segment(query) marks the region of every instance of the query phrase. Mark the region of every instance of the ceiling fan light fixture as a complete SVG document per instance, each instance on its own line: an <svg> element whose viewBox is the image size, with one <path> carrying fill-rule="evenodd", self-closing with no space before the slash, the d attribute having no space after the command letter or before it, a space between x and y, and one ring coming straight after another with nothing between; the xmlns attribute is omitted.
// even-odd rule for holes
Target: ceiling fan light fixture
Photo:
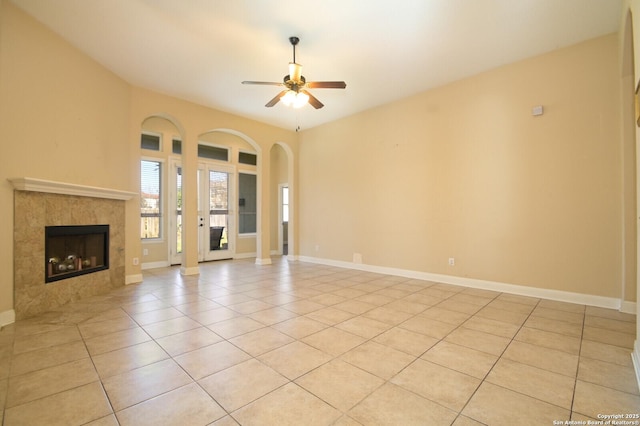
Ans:
<svg viewBox="0 0 640 426"><path fill-rule="evenodd" d="M298 92L297 94L294 90L289 90L282 96L281 100L286 106L290 106L294 108L300 108L309 102L309 96L304 93Z"/></svg>
<svg viewBox="0 0 640 426"><path fill-rule="evenodd" d="M293 105L294 108L299 108L303 106L308 103L309 99L309 97L307 94L300 92L299 91L296 95L296 99Z"/></svg>
<svg viewBox="0 0 640 426"><path fill-rule="evenodd" d="M280 99L284 105L289 106L291 106L295 100L296 95L294 91L289 90Z"/></svg>

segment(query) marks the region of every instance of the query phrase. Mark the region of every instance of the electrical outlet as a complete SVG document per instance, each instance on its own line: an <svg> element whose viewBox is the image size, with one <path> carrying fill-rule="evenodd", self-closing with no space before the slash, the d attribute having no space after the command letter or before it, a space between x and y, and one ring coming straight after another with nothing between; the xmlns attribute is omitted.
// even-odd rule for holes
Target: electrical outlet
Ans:
<svg viewBox="0 0 640 426"><path fill-rule="evenodd" d="M144 248L146 249L143 249L143 256L147 256L148 254L148 249Z"/></svg>
<svg viewBox="0 0 640 426"><path fill-rule="evenodd" d="M135 257L133 259L133 265L136 265L136 267L139 263L139 258Z"/></svg>
<svg viewBox="0 0 640 426"><path fill-rule="evenodd" d="M449 266L455 266L455 258L449 258L448 261Z"/></svg>

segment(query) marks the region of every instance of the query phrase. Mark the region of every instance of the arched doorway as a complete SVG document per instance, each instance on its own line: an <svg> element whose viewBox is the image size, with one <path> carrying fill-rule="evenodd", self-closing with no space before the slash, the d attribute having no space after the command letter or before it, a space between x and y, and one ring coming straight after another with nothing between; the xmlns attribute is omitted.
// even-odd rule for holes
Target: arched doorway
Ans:
<svg viewBox="0 0 640 426"><path fill-rule="evenodd" d="M271 251L279 255L286 255L291 258L295 258L295 238L296 232L295 223L295 185L293 161L293 152L289 146L278 141L270 150L271 172L271 187L273 203L271 213L272 222L271 229L271 235L278 238L272 238Z"/></svg>
<svg viewBox="0 0 640 426"><path fill-rule="evenodd" d="M199 134L190 150L192 157L184 168L184 158L177 158L172 161L172 182L176 187L175 194L181 194L182 175L187 174L197 176L192 186L196 186L187 200L183 200L177 196L171 200L171 211L175 211L177 216L173 223L179 224L180 205L183 201L192 206L196 206L197 213L191 226L195 226L198 230L183 233L187 237L182 243L187 254L178 251L178 247L172 252L171 264L183 263L187 255L190 263L224 259L256 257L261 230L259 205L261 166L260 147L254 140L240 132L230 129L212 129ZM181 231L177 228L169 231L173 234ZM176 234L175 243L180 244L180 238ZM194 271L198 268L191 267L188 271Z"/></svg>
<svg viewBox="0 0 640 426"><path fill-rule="evenodd" d="M141 156L140 161L140 200L141 206L140 221L141 260L143 269L165 266L169 264L170 253L175 245L171 237L177 225L180 229L177 235L181 235L181 223L176 225L174 216L165 214L170 210L171 191L166 191L165 188L172 188L171 181L172 159L180 156L180 143L184 133L179 122L169 115L160 113L152 115L144 119L141 124L140 139Z"/></svg>

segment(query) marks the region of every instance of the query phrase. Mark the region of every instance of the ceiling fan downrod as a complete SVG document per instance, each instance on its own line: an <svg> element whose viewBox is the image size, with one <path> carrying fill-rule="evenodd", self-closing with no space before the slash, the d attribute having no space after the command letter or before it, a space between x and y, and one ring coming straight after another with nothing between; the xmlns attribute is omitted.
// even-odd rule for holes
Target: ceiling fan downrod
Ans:
<svg viewBox="0 0 640 426"><path fill-rule="evenodd" d="M299 38L295 36L293 36L288 38L293 47L293 63L296 63L296 59L295 55L296 49L295 49L297 44L299 43Z"/></svg>

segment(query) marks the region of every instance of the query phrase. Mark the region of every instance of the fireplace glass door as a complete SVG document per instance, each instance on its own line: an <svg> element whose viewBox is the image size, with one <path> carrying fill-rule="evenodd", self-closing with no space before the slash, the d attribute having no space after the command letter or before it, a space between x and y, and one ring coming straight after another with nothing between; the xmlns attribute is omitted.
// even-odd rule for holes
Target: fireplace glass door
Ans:
<svg viewBox="0 0 640 426"><path fill-rule="evenodd" d="M79 226L45 226L45 279L47 283L95 272L109 268L109 225L89 225Z"/></svg>

